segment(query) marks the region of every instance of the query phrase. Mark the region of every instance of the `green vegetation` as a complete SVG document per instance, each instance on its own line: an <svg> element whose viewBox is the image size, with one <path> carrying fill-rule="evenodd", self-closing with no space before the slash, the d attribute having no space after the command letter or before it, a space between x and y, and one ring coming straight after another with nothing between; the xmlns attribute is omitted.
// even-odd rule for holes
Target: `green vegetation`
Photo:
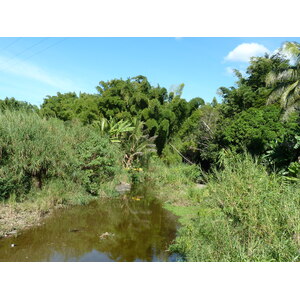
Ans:
<svg viewBox="0 0 300 300"><path fill-rule="evenodd" d="M108 182L116 180L122 176L121 162L122 154L118 147L110 142L108 138L100 135L96 131L75 122L67 124L60 120L51 118L47 120L41 117L35 112L20 110L6 110L0 113L0 195L2 203L9 203L21 210L22 212L27 211L30 215L33 210L42 214L57 206L75 204L84 204L96 196L112 195L114 187L107 188Z"/></svg>
<svg viewBox="0 0 300 300"><path fill-rule="evenodd" d="M224 169L220 171L214 170L209 182L203 193L198 209L201 213L182 228L176 243L171 248L183 254L188 261L299 261L300 234L299 219L300 215L299 186L286 184L280 177L274 175L270 176L264 167L260 165L248 155L228 157L224 162Z"/></svg>
<svg viewBox="0 0 300 300"><path fill-rule="evenodd" d="M115 195L115 185L121 182L147 185L157 197L165 202L166 207L181 217L182 226L174 243L171 248L189 261L299 261L300 238L299 215L300 144L299 85L300 79L299 44L289 42L276 54L252 58L245 75L235 69L237 81L234 87L220 87L218 93L223 98L220 104L215 98L208 102L199 97L188 100L182 98L184 83L174 87L170 92L161 86L152 87L145 76L99 82L96 94L58 93L54 96L47 96L40 108L14 99L0 100L0 198L4 206L27 207L32 215L33 210L46 211L54 207L73 204L83 204L93 199ZM284 55L286 51L290 53L290 60Z"/></svg>

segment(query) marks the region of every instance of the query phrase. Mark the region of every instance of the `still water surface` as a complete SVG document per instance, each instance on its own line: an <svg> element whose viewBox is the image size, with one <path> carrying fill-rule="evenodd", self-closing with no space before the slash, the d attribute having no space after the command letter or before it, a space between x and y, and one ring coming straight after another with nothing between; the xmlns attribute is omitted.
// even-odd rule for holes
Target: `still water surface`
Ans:
<svg viewBox="0 0 300 300"><path fill-rule="evenodd" d="M166 251L175 237L178 226L177 217L162 207L161 202L147 195L135 197L131 195L124 195L116 199L92 203L86 206L80 206L56 211L52 216L45 220L43 225L24 231L20 236L0 239L0 261L79 261L104 262L117 261L122 262L145 261L176 261L176 255ZM15 243L15 247L10 246Z"/></svg>

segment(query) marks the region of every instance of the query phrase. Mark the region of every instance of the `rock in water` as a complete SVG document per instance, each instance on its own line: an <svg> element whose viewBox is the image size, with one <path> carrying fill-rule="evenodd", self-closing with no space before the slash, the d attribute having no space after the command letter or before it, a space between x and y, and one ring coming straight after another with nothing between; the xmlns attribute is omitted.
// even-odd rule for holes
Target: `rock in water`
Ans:
<svg viewBox="0 0 300 300"><path fill-rule="evenodd" d="M131 184L122 182L120 184L116 186L115 190L120 193L124 193L130 191L131 187Z"/></svg>
<svg viewBox="0 0 300 300"><path fill-rule="evenodd" d="M104 233L99 236L101 240L102 239L105 239L109 237L113 237L115 235L112 233L106 232Z"/></svg>

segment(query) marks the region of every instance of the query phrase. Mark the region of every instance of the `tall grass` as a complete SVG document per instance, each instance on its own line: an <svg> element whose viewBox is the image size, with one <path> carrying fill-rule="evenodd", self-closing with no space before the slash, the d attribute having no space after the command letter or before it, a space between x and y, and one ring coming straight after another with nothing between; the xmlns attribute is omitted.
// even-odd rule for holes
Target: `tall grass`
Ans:
<svg viewBox="0 0 300 300"><path fill-rule="evenodd" d="M200 168L196 165L189 165L181 163L170 165L166 165L161 159L153 157L150 161L148 168L146 171L145 178L146 183L150 186L157 197L161 198L164 202L168 202L173 204L182 206L190 204L192 194L194 197L200 191L195 186L195 182L201 179L202 174Z"/></svg>
<svg viewBox="0 0 300 300"><path fill-rule="evenodd" d="M214 171L205 190L199 209L209 211L207 214L202 214L193 220L189 225L182 228L172 250L180 252L188 261L300 261L300 207L299 186L286 184L281 178L274 175L268 175L266 169L247 155L226 158L223 163L225 167L220 171Z"/></svg>
<svg viewBox="0 0 300 300"><path fill-rule="evenodd" d="M15 199L22 202L29 194L34 198L32 190L39 191L45 189L46 194L53 190L53 195L59 194L58 190L65 194L65 187L70 187L68 199L72 202L70 194L72 189L74 194L78 191L84 190L87 194L97 195L103 183L113 180L121 168L121 154L117 147L111 144L107 137L102 137L90 128L84 127L78 123L74 122L66 125L63 121L56 119L43 119L37 113L25 111L8 111L0 112L0 200ZM58 185L58 180L65 183ZM38 192L40 197L44 192Z"/></svg>

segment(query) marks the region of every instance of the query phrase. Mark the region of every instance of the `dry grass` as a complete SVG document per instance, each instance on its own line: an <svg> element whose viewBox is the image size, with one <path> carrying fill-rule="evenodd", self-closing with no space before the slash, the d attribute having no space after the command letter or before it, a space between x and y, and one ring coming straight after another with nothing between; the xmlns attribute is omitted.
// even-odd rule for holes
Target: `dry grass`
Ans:
<svg viewBox="0 0 300 300"><path fill-rule="evenodd" d="M42 221L45 216L49 215L50 210L46 211L42 211L38 209L30 208L21 204L0 204L0 238L8 236L14 234L18 234L20 231L30 227L40 225Z"/></svg>

